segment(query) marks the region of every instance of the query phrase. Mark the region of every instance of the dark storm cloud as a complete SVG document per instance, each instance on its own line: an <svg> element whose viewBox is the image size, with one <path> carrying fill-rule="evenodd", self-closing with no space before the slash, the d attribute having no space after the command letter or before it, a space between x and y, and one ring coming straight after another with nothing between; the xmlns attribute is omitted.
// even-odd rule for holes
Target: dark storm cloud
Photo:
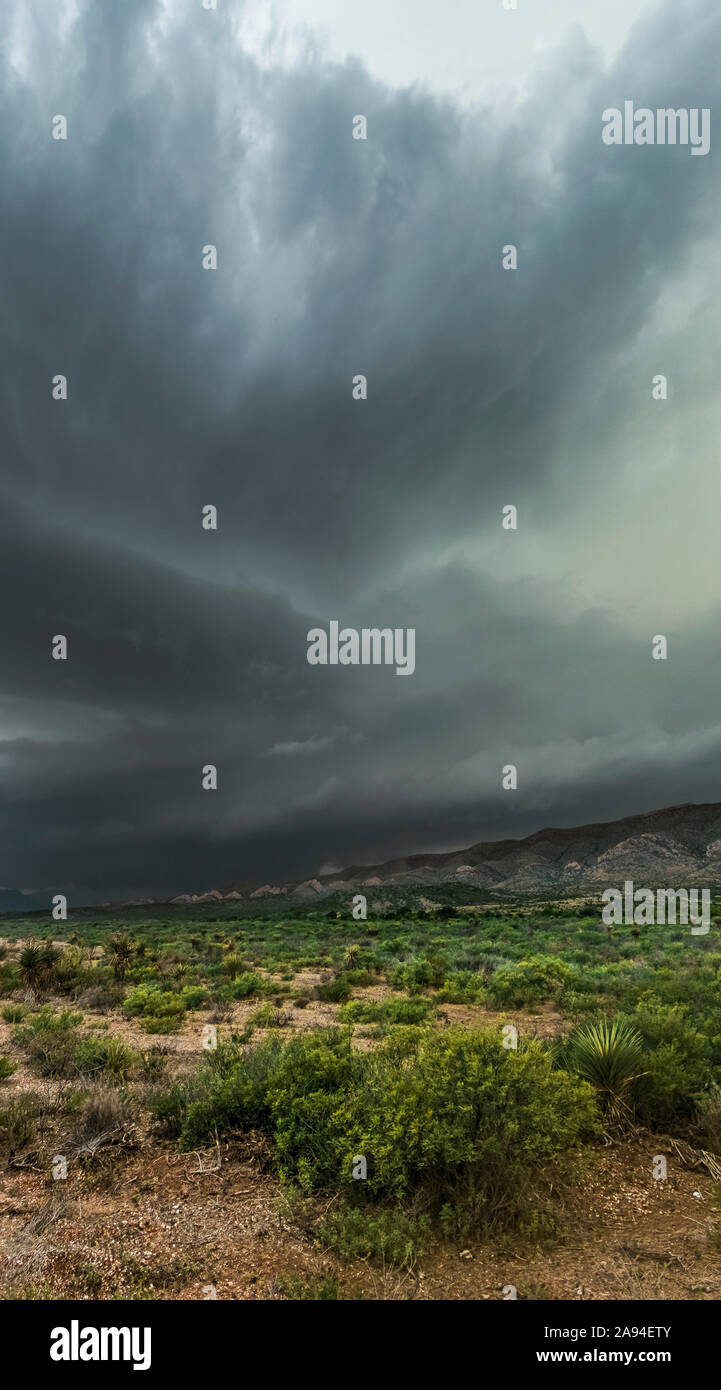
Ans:
<svg viewBox="0 0 721 1390"><path fill-rule="evenodd" d="M101 893L203 887L243 876L282 877L337 862L533 829L541 819L586 819L706 793L705 769L716 734L717 673L707 670L716 619L687 626L660 681L647 630L633 637L611 613L572 613L555 579L499 584L483 571L483 535L498 532L500 504L518 496L551 520L582 490L593 440L609 442L638 405L616 355L651 315L661 286L719 214L713 152L603 148L599 116L634 91L647 104L715 106L720 19L700 4L664 7L606 74L582 41L548 61L525 105L504 114L381 87L356 63L332 66L309 47L290 68L259 66L232 37L233 5L209 18L199 7L128 0L121 6L80 5L78 22L54 34L44 4L10 4L4 55L2 253L7 275L1 387L4 431L2 547L4 782L0 883ZM417 674L399 681L391 671L308 668L305 632L335 616L345 623L417 627ZM497 789L502 763L519 762L523 792L511 806ZM478 569L447 554L463 536L479 538ZM517 242L523 271L499 271L500 246ZM51 402L50 379L59 371L69 378L69 401ZM50 661L50 636L69 636L70 661ZM200 507L219 506L219 534L201 531ZM200 767L218 764L219 792L201 791ZM68 115L68 142L49 139L55 113ZM351 400L354 373L368 375L369 401ZM351 118L366 114L370 140L351 141ZM218 245L219 271L201 270L204 244Z"/></svg>

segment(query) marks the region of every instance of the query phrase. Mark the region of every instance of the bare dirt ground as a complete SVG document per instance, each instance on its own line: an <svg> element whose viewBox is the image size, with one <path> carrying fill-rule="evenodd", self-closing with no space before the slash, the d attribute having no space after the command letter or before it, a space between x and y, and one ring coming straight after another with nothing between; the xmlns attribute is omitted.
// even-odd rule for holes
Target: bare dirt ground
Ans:
<svg viewBox="0 0 721 1390"><path fill-rule="evenodd" d="M713 1299L721 1298L721 1255L709 1243L709 1233L719 1225L712 1203L712 1180L670 1162L667 1182L654 1182L650 1171L657 1146L652 1135L593 1152L586 1175L561 1202L566 1239L547 1248L516 1237L472 1243L464 1249L439 1241L410 1271L385 1271L361 1261L346 1262L326 1254L296 1223L268 1166L263 1142L232 1143L202 1154L177 1154L144 1136L138 1147L120 1145L100 1152L86 1170L74 1169L62 1184L31 1167L5 1170L0 1187L0 1297L204 1299L271 1299L298 1295L298 1287L316 1284L331 1274L337 1281L337 1296L346 1298L500 1300L511 1284L520 1298L556 1300Z"/></svg>

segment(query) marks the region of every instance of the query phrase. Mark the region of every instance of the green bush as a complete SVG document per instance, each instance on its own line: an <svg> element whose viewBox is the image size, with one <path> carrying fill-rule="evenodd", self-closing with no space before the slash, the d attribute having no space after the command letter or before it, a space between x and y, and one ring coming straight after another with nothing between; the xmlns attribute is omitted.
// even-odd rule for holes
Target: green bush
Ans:
<svg viewBox="0 0 721 1390"><path fill-rule="evenodd" d="M567 983L572 975L571 969L559 957L544 955L535 955L515 963L503 965L496 969L488 985L488 991L494 1003L501 1008L515 1008L528 1007L555 997Z"/></svg>
<svg viewBox="0 0 721 1390"><path fill-rule="evenodd" d="M448 971L448 964L446 958L437 954L430 953L421 960L412 961L400 966L392 973L391 982L394 988L407 990L412 994L418 993L429 988L440 988L443 984Z"/></svg>
<svg viewBox="0 0 721 1390"><path fill-rule="evenodd" d="M309 1035L297 1035L290 1040L267 1077L265 1097L281 1176L298 1183L302 1190L310 1191L327 1183L336 1187L342 1178L334 1116L350 1090L355 1094L364 1066L362 1054L353 1054L350 1047L350 1036L348 1030L328 1029Z"/></svg>
<svg viewBox="0 0 721 1390"><path fill-rule="evenodd" d="M349 968L344 971L344 977L352 988L362 987L367 987L378 983L378 972L367 968Z"/></svg>
<svg viewBox="0 0 721 1390"><path fill-rule="evenodd" d="M687 1006L664 1004L647 995L628 1018L644 1040L640 1067L644 1074L635 1086L637 1113L643 1123L663 1127L678 1119L691 1119L704 1095L719 1078L712 1057L713 1044L709 1034L701 1031L689 1021Z"/></svg>
<svg viewBox="0 0 721 1390"><path fill-rule="evenodd" d="M438 1003L464 1004L481 1003L485 996L484 975L480 972L464 969L459 969L448 976L445 980L442 988L435 998Z"/></svg>
<svg viewBox="0 0 721 1390"><path fill-rule="evenodd" d="M129 1017L148 1016L157 1016L165 1013L181 1016L185 1011L185 1005L181 995L172 991L163 991L159 986L151 984L141 984L130 992L124 1004L124 1011Z"/></svg>
<svg viewBox="0 0 721 1390"><path fill-rule="evenodd" d="M318 986L316 990L317 997L324 1002L337 1003L346 1003L351 997L352 985L347 973L342 973L333 980Z"/></svg>
<svg viewBox="0 0 721 1390"><path fill-rule="evenodd" d="M18 1041L25 1042L32 1037L51 1032L58 1035L70 1033L83 1019L82 1013L64 1009L56 1014L49 1006L45 1006L29 1016L22 1028L18 1030L15 1036Z"/></svg>
<svg viewBox="0 0 721 1390"><path fill-rule="evenodd" d="M183 1003L184 1008L188 1011L198 1010L204 1007L208 1000L208 991L202 986L197 985L193 986L189 985L184 987L180 992L180 997Z"/></svg>
<svg viewBox="0 0 721 1390"><path fill-rule="evenodd" d="M11 994L24 984L19 964L13 961L0 964L0 995L6 996Z"/></svg>
<svg viewBox="0 0 721 1390"><path fill-rule="evenodd" d="M17 1069L15 1064L5 1055L0 1055L0 1081L8 1079L15 1071Z"/></svg>
<svg viewBox="0 0 721 1390"><path fill-rule="evenodd" d="M139 1017L143 1031L153 1034L165 1034L180 1031L186 1007L182 994L161 990L157 985L142 984L130 992L124 1004L124 1012L131 1017Z"/></svg>
<svg viewBox="0 0 721 1390"><path fill-rule="evenodd" d="M158 1092L151 1097L150 1106L151 1112L161 1132L169 1137L179 1138L186 1122L189 1099L189 1091L186 1083L175 1081L166 1091Z"/></svg>
<svg viewBox="0 0 721 1390"><path fill-rule="evenodd" d="M232 981L227 990L227 998L236 1001L255 996L261 996L267 989L265 978L254 972L245 971Z"/></svg>
<svg viewBox="0 0 721 1390"><path fill-rule="evenodd" d="M52 978L51 983L53 992L63 995L68 995L78 990L82 983L90 978L90 972L85 968L82 951L77 946L71 946L56 954L52 966Z"/></svg>
<svg viewBox="0 0 721 1390"><path fill-rule="evenodd" d="M534 1043L514 1051L501 1047L496 1033L448 1029L442 1033L424 1032L418 1040L416 1052L401 1065L392 1040L366 1063L366 1077L333 1113L333 1130L337 1140L336 1162L342 1157L343 1176L349 1178L353 1155L365 1153L368 1163L368 1190L403 1198L422 1182L446 1197L456 1195L480 1209L497 1208L513 1202L531 1174L578 1144L582 1135L595 1130L599 1121L591 1089L585 1082L554 1072L549 1055Z"/></svg>
<svg viewBox="0 0 721 1390"><path fill-rule="evenodd" d="M178 1033L182 1027L183 1013L173 1011L154 1014L148 1014L143 1016L140 1021L140 1025L143 1031L150 1035L166 1035Z"/></svg>
<svg viewBox="0 0 721 1390"><path fill-rule="evenodd" d="M432 1001L422 996L390 998L381 1001L370 1001L354 1000L343 1006L338 1013L338 1018L345 1023L370 1023L374 1022L400 1024L418 1024L424 1022L432 1011L434 1006Z"/></svg>
<svg viewBox="0 0 721 1390"><path fill-rule="evenodd" d="M89 1037L80 1040L74 1049L73 1058L78 1071L82 1074L104 1073L109 1076L124 1078L128 1076L136 1058L135 1052L118 1038L110 1037Z"/></svg>
<svg viewBox="0 0 721 1390"><path fill-rule="evenodd" d="M431 1219L427 1214L415 1217L395 1208L356 1207L347 1205L339 1210L333 1211L319 1222L315 1232L317 1239L340 1256L346 1258L380 1258L385 1264L406 1267L413 1263L428 1247L431 1231Z"/></svg>
<svg viewBox="0 0 721 1390"><path fill-rule="evenodd" d="M273 1035L248 1054L234 1042L223 1042L207 1056L194 1076L182 1081L176 1080L167 1091L158 1092L150 1099L151 1112L165 1134L179 1139L181 1149L192 1149L213 1141L215 1134L238 1132L268 1124L268 1107L266 1099L267 1080L283 1050L283 1041Z"/></svg>
<svg viewBox="0 0 721 1390"><path fill-rule="evenodd" d="M590 1085L553 1067L550 1054L534 1042L512 1052L501 1047L497 1034L448 1029L442 1033L403 1027L374 1053L353 1052L346 1030L330 1029L265 1042L247 1054L228 1046L212 1055L189 1084L154 1102L155 1117L180 1137L181 1148L196 1148L218 1134L259 1127L272 1134L279 1174L306 1193L321 1188L356 1190L352 1174L355 1157L365 1155L368 1167L366 1194L403 1201L421 1186L437 1201L462 1201L474 1220L513 1207L533 1175L576 1147L583 1136L599 1129L599 1117Z"/></svg>

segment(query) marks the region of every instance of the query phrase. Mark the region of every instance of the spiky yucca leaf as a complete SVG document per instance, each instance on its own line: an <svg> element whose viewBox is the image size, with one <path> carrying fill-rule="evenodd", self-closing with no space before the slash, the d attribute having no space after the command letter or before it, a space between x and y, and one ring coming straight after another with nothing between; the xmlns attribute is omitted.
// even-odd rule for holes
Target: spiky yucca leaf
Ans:
<svg viewBox="0 0 721 1390"><path fill-rule="evenodd" d="M593 1084L610 1113L617 1117L630 1113L629 1101L632 1084L642 1074L639 1069L643 1051L643 1041L637 1030L625 1020L603 1018L594 1023L582 1024L569 1038L566 1050L566 1061L569 1068Z"/></svg>

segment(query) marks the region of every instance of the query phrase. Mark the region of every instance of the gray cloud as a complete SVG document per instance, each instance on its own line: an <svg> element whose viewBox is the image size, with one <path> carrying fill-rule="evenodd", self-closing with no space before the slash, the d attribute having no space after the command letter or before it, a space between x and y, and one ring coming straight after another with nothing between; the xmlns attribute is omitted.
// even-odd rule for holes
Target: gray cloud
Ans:
<svg viewBox="0 0 721 1390"><path fill-rule="evenodd" d="M505 112L381 85L356 60L334 65L309 43L290 66L259 64L234 38L232 4L205 25L190 7L135 0L113 8L80 3L77 21L53 34L44 5L11 1L4 51L2 227L6 325L0 381L5 440L0 550L3 603L1 881L90 895L205 887L235 878L295 875L337 863L453 844L715 795L710 761L718 747L716 633L721 584L710 564L700 594L688 533L659 545L653 502L665 458L664 502L671 518L715 498L716 383L706 357L720 326L708 299L719 263L712 239L719 212L714 139L721 20L700 3L661 6L607 71L581 35L542 61L524 102ZM711 106L712 151L702 160L683 149L605 148L600 141L601 111L634 94L638 104ZM348 624L416 627L416 675L400 682L391 670L308 668L306 630L335 617ZM662 418L650 397L650 377L664 369L673 385ZM501 532L500 505L514 500L521 512L519 533ZM520 793L500 793L500 767L519 763ZM200 508L211 501L220 511L218 535L200 529ZM519 244L518 274L499 270L500 246ZM651 636L669 635L669 663L650 661ZM69 636L70 661L50 661L50 636ZM200 768L217 763L219 792L201 791ZM68 402L49 399L55 372L69 376ZM55 112L68 115L70 140L49 139ZM219 271L201 270L201 247L218 244ZM351 141L351 118L366 113L370 140ZM354 373L368 375L369 401L351 400Z"/></svg>

